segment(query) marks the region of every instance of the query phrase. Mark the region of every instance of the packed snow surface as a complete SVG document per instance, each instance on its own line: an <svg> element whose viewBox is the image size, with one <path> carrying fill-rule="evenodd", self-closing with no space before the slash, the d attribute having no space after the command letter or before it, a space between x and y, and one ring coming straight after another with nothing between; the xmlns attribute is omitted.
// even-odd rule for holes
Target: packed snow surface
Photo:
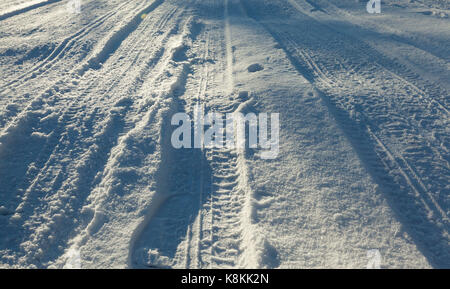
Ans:
<svg viewBox="0 0 450 289"><path fill-rule="evenodd" d="M381 13L369 14L363 0L0 0L0 268L369 268L450 268L450 121L449 117L450 63L450 5L448 0L381 0ZM200 106L205 112L280 113L279 152L276 158L264 159L261 148L206 147L202 149L173 148L171 116L182 111L190 115Z"/></svg>

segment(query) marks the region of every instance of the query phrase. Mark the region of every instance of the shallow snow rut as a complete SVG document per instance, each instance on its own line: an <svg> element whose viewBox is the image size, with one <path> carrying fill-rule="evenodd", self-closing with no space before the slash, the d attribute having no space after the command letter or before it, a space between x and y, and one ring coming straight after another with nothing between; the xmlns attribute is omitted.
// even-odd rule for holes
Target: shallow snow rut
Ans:
<svg viewBox="0 0 450 289"><path fill-rule="evenodd" d="M19 76L14 79L10 80L4 84L2 90L0 90L0 94L5 94L11 90L17 90L18 87L26 85L29 80L34 78L52 68L55 63L62 60L63 57L67 55L70 50L83 41L83 38L90 37L93 30L106 22L110 18L126 7L130 2L124 2L115 9L97 18L73 34L62 40L60 44L53 49L46 58L41 61Z"/></svg>
<svg viewBox="0 0 450 289"><path fill-rule="evenodd" d="M20 139L23 130L35 129L57 119L55 127L47 125L42 133L49 136L46 146L42 148L36 146L32 147L45 153L50 153L55 146L62 147L74 145L64 141L67 133L75 127L89 127L94 125L95 121L102 117L104 112L96 105L99 101L106 101L119 107L119 111L110 113L112 120L121 115L120 108L126 108L134 102L128 93L133 94L142 86L142 80L154 67L158 63L164 48L163 46L151 49L149 42L144 39L129 41L129 45L124 50L135 50L139 52L122 61L126 66L120 67L120 73L116 70L112 70L105 75L93 75L81 81L76 94L70 91L57 93L61 98L54 100L61 102L57 109L47 109L45 101L32 106L30 111L26 111L16 125L11 125L2 137L2 149L9 152L13 142L26 142L26 139ZM155 29L155 37L161 27L166 25L168 19L176 12L174 8L154 23L146 22L143 29ZM173 32L174 26L159 37L162 44L166 43L168 38ZM115 90L120 92L114 99L109 97ZM144 65L137 63L142 57L146 57ZM151 57L139 55L143 52L152 53ZM123 77L130 82L122 84ZM135 87L126 89L129 85L134 83ZM136 69L136 73L130 73L130 69ZM100 78L104 81L103 85L99 85ZM100 123L96 127L102 128L104 124ZM85 97L98 94L100 97ZM109 118L103 123L108 124ZM119 90L126 90L125 94ZM58 156L57 152L51 154ZM8 165L7 160L3 165ZM43 161L37 161L37 165ZM81 138L87 135L80 135ZM11 155L18 155L16 152ZM50 161L50 165L55 164Z"/></svg>
<svg viewBox="0 0 450 289"><path fill-rule="evenodd" d="M11 17L16 16L29 11L48 5L56 3L62 1L60 0L36 0L38 1L34 1L30 4L24 5L20 5L15 7L9 8L9 9L5 11L0 13L0 21L4 20Z"/></svg>
<svg viewBox="0 0 450 289"><path fill-rule="evenodd" d="M81 210L91 190L100 182L101 173L107 164L107 158L120 138L134 128L140 119L139 115L148 110L154 101L152 96L145 97L147 85L158 82L174 51L171 43L176 43L181 13L177 7L169 5L156 13L153 18L145 18L137 33L132 33L119 49L120 55L111 56L111 61L105 63L101 73L88 72L85 77L79 79L78 87L74 92L68 91L59 92L54 109L48 109L46 103L36 103L16 126L11 126L2 137L1 153L12 157L19 156L23 158L19 162L24 171L20 172L16 169L10 170L14 166L13 159L5 158L1 165L2 179L13 173L15 177L3 187L19 194L6 194L11 198L1 200L14 213L14 227L28 223L33 219L48 219L39 225L29 225L27 231L17 231L13 238L24 238L20 246L24 251L29 250L26 262L33 263L36 257L43 260L54 257L56 247L47 255L39 256L30 249L35 246L46 248L54 247L55 237L60 245L65 242L72 236L71 230L78 230L87 224L90 215L89 210ZM44 193L49 205L39 206L37 191ZM27 136L29 129L41 130L43 134ZM24 145L34 138L41 141L34 146ZM21 152L20 148L27 148L33 153L29 156ZM133 51L125 56L121 56L123 51ZM155 42L148 41L147 37L151 37ZM14 144L21 144L14 149ZM152 71L159 72L148 75Z"/></svg>
<svg viewBox="0 0 450 289"><path fill-rule="evenodd" d="M73 34L62 40L58 46L56 46L46 58L36 64L28 70L6 84L0 92L2 96L0 104L5 108L0 115L0 122L1 134L9 127L20 121L25 116L28 111L33 110L37 103L39 106L49 98L53 97L62 90L68 91L76 89L81 76L80 71L84 72L83 68L86 69L88 61L95 57L99 49L107 49L102 47L106 41L103 35L119 18L123 21L118 24L126 27L130 17L135 17L142 5L139 5L136 9L136 3L124 2L116 7L111 11L97 18ZM89 46L97 34L100 40L91 52ZM122 13L128 10L132 10L123 17ZM109 39L116 34L112 33L105 38Z"/></svg>
<svg viewBox="0 0 450 289"><path fill-rule="evenodd" d="M450 150L448 132L449 117L447 92L358 38L339 31L344 25L333 27L317 15L326 15L328 6L321 6L325 1L281 0L209 0L83 1L86 13L81 17L60 13L67 1L40 1L0 14L5 40L0 41L1 71L8 75L0 83L0 226L5 234L0 234L0 266L45 267L62 268L73 252L81 252L82 268L247 268L305 266L363 266L366 251L377 247L385 249L387 266L408 267L402 260L418 266L448 267ZM176 150L171 143L171 117L179 111L192 115L199 106L207 113L281 112L280 154L276 160L259 160L260 149L210 148ZM29 47L3 49L2 45L17 35L30 40ZM41 42L55 26L46 27L54 20L61 21L61 28L48 43ZM15 26L28 16L44 18L22 30Z"/></svg>
<svg viewBox="0 0 450 289"><path fill-rule="evenodd" d="M192 19L188 18L184 20L178 34L173 35L166 44L164 53L152 71L156 72L146 78L140 90L144 97L136 102L137 110L131 117L133 128L119 139L117 145L112 149L99 183L92 191L88 199L88 204L84 209L94 211L94 215L88 226L72 241L74 248L80 248L82 253L88 255L95 251L95 257L86 261L86 268L99 262L109 267L125 267L132 263L129 255L140 232L162 202L170 196L162 189L169 181L170 177L167 164L171 159L166 136L168 114L177 106L177 99L178 90L183 90L188 68L185 62L175 60L179 52L195 31ZM110 250L109 243L112 239L117 245L114 255L108 256L104 253ZM108 236L106 240L99 236ZM122 207L121 203L128 204Z"/></svg>
<svg viewBox="0 0 450 289"><path fill-rule="evenodd" d="M320 90L322 98L334 114L370 171L372 176L384 189L386 195L402 222L432 263L437 266L447 266L447 255L434 254L426 249L431 244L435 244L441 253L448 251L449 207L447 195L450 169L446 133L449 120L448 111L445 104L445 91L430 88L428 84L422 89L412 82L424 83L418 76L353 37L336 31L331 27L315 19L307 4L301 1L289 0L287 2L297 9L298 16L286 17L286 21L272 20L270 15L257 14L249 3L247 7L253 17L265 26L286 52L299 72ZM289 27L304 27L301 34ZM279 7L284 7L283 1L279 1ZM399 71L405 75L400 76Z"/></svg>
<svg viewBox="0 0 450 289"><path fill-rule="evenodd" d="M205 229L209 226L210 237L209 268L233 268L240 266L239 259L243 253L242 242L244 225L243 220L245 216L243 211L247 192L241 189L242 185L238 161L238 150L226 148L221 149L215 148L210 149L206 148L205 152L211 171L211 190L209 198L210 205L209 212L205 214L210 216L209 224L204 226ZM231 96L234 90L234 87L232 39L229 11L229 0L224 0L224 44L226 72L225 94ZM214 111L222 114L222 118L228 113L233 113L237 105L223 100L222 107L214 106Z"/></svg>
<svg viewBox="0 0 450 289"><path fill-rule="evenodd" d="M414 171L402 155L394 152L396 159L400 159L400 163L396 162L398 167L408 183L417 196L424 194L429 201L431 206L425 205L429 212L434 211L438 214L443 221L447 223L448 219L445 212L438 203L422 182L420 177ZM282 36L280 33L280 38L292 48L296 56L300 57L308 66L311 72L315 74L325 87L324 90L333 89L335 84L341 80L333 76L324 66L320 67L306 51L299 50L293 40L287 36ZM394 124L385 124L389 129L389 134L397 135L403 138L404 130L409 129L411 134L419 134L421 142L429 137L414 128L421 126L420 122L415 121L407 118L403 119L397 118ZM356 108L357 120L365 126L376 144L380 145L382 150L386 150L386 146L382 142L373 130L372 126L379 130L376 123L368 123L373 117L370 112L366 113ZM446 157L442 155L441 144L444 141L434 138L423 144L413 144L411 138L409 139L410 145L421 146L427 146L436 155L436 159L442 162L442 169L445 170L449 168L449 164ZM442 112L438 119L447 120L447 110L441 106L439 102L435 102L431 99L431 103L437 104L437 112ZM416 87L399 77L401 82L414 88ZM379 98L382 92L377 95L375 91L373 98ZM410 178L415 179L416 186L410 180ZM350 72L350 78L353 74L357 74L357 72ZM404 89L411 91L409 87ZM416 91L422 93L418 88ZM401 110L397 115L401 115ZM420 106L429 106L420 104ZM395 158L389 153L393 159ZM401 85L396 86L401 88Z"/></svg>
<svg viewBox="0 0 450 289"><path fill-rule="evenodd" d="M212 230L211 243L211 267L216 268L224 264L232 267L236 265L236 261L240 248L239 244L240 232L235 229L240 226L240 215L242 208L243 198L243 194L237 187L238 182L237 161L236 152L224 150L213 150L210 156L213 166L212 183L211 206L211 222Z"/></svg>
<svg viewBox="0 0 450 289"><path fill-rule="evenodd" d="M164 191L156 193L170 195L152 216L131 248L132 267L166 268L220 268L257 267L257 257L250 247L262 246L255 238L249 211L251 190L246 180L245 161L237 150L225 148L206 148L202 149L182 149L178 152L172 152L177 164L165 164L175 167L170 174L177 179L173 186L163 187ZM210 8L215 6L220 12L225 4L224 14L218 14L217 19L211 20L212 15L208 15L208 24L202 24L203 29L194 45L188 51L188 55L202 56L190 65L192 73L187 83L186 91L180 97L186 104L185 109L181 103L179 109L192 113L195 106L203 107L205 111L213 111L224 114L234 112L244 100L234 97L233 76L233 64L231 27L228 12L228 1L202 1L203 6ZM197 17L202 20L208 11L198 10Z"/></svg>

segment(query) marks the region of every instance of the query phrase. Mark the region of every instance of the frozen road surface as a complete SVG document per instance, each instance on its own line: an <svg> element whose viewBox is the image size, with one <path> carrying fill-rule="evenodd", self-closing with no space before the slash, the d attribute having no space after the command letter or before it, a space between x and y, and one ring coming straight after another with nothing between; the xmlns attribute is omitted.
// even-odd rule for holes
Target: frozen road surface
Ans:
<svg viewBox="0 0 450 289"><path fill-rule="evenodd" d="M0 268L450 268L450 95L450 2L445 0L382 0L380 13L369 13L364 0L0 0ZM174 114L181 113L191 116L199 109L204 112L279 115L279 148L274 158L264 158L264 147L203 146L199 149L173 146Z"/></svg>

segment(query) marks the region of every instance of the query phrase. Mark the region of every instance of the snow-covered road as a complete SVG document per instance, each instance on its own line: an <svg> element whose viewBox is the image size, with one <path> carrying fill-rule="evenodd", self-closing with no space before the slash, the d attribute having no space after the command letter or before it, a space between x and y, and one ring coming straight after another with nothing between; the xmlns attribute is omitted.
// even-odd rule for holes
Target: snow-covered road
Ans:
<svg viewBox="0 0 450 289"><path fill-rule="evenodd" d="M449 123L450 55L450 8L447 1L383 1L381 14L367 14L365 0L80 0L80 11L74 11L72 1L17 0L0 2L0 212L0 267L51 268L73 267L92 268L365 268L377 249L382 268L450 268L450 127ZM261 159L262 149L207 148L199 149L175 149L171 142L171 116L182 111L190 115L200 106L205 112L280 113L279 155L274 159ZM79 254L80 263L73 264L74 254Z"/></svg>

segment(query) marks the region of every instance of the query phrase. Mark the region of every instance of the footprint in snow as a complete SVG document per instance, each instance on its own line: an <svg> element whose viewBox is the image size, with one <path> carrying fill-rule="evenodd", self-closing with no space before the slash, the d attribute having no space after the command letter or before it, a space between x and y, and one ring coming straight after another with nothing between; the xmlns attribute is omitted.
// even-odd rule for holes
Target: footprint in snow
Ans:
<svg viewBox="0 0 450 289"><path fill-rule="evenodd" d="M263 70L264 68L261 64L255 63L257 64L253 64L251 65L247 68L248 72L252 73L255 72Z"/></svg>

